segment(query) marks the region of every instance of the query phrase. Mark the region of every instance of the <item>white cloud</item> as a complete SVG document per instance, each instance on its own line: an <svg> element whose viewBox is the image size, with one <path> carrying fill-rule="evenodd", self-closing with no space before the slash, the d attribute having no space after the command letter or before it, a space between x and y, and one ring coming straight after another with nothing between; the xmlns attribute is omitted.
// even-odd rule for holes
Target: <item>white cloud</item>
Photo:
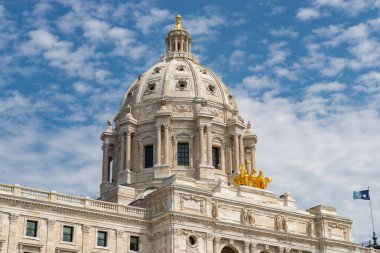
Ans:
<svg viewBox="0 0 380 253"><path fill-rule="evenodd" d="M87 93L91 91L91 86L90 86L87 84L83 82L79 81L73 84L73 87L75 91L81 94L83 94Z"/></svg>
<svg viewBox="0 0 380 253"><path fill-rule="evenodd" d="M373 72L369 72L360 76L357 81L358 84L354 87L356 90L371 93L376 92L380 92L380 72L379 72L371 71Z"/></svg>
<svg viewBox="0 0 380 253"><path fill-rule="evenodd" d="M345 84L335 81L334 82L322 83L316 83L312 85L307 88L307 93L314 94L324 92L339 92L344 90L346 86L345 85Z"/></svg>
<svg viewBox="0 0 380 253"><path fill-rule="evenodd" d="M168 11L170 10L155 8L151 8L147 13L143 13L137 10L134 14L136 21L136 25L138 30L139 29L145 34L149 33L151 29L151 27L164 22L168 20L174 16Z"/></svg>
<svg viewBox="0 0 380 253"><path fill-rule="evenodd" d="M286 68L279 67L275 67L274 69L275 75L281 78L285 78L291 80L296 80L298 79L297 76L294 71L292 71Z"/></svg>
<svg viewBox="0 0 380 253"><path fill-rule="evenodd" d="M266 76L251 76L244 78L242 82L243 87L254 92L259 92L263 90L272 89L278 87L278 83L277 81Z"/></svg>
<svg viewBox="0 0 380 253"><path fill-rule="evenodd" d="M234 50L231 54L231 55L229 59L229 64L232 68L236 68L242 66L244 64L244 60L246 56L246 53L244 51L240 50Z"/></svg>
<svg viewBox="0 0 380 253"><path fill-rule="evenodd" d="M351 15L356 15L366 10L375 8L379 7L379 1L377 0L314 0L316 5L320 7L328 7L334 10L346 12L344 13Z"/></svg>
<svg viewBox="0 0 380 253"><path fill-rule="evenodd" d="M307 8L302 8L298 10L297 13L296 17L301 20L304 21L306 21L319 18L320 16L320 14L318 10L317 9Z"/></svg>
<svg viewBox="0 0 380 253"><path fill-rule="evenodd" d="M298 32L293 29L295 28L290 27L286 28L282 27L279 29L270 29L270 34L274 36L278 36L292 37L294 38L298 36Z"/></svg>
<svg viewBox="0 0 380 253"><path fill-rule="evenodd" d="M284 48L286 44L286 42L280 42L278 43L274 43L270 44L268 48L269 50L269 54L268 58L266 62L269 65L273 65L281 63L285 61L286 59L290 54L289 50L285 49Z"/></svg>

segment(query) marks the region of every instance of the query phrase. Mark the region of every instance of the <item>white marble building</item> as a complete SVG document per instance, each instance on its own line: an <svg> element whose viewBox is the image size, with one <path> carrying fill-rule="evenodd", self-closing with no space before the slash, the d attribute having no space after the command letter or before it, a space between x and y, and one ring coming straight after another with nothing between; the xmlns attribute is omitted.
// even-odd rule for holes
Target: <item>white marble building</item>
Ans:
<svg viewBox="0 0 380 253"><path fill-rule="evenodd" d="M338 215L333 207L317 206L305 211L297 208L294 200L289 193L275 194L270 191L244 186L233 186L232 179L238 172L239 165L250 161L248 172L255 171L255 150L257 138L250 128L250 123L245 123L240 115L232 94L217 75L201 64L191 52L191 36L181 25L177 16L177 25L169 32L165 41L166 52L157 63L140 76L130 87L113 122L109 120L107 129L102 133L103 151L102 181L100 187L100 196L98 200L61 194L53 191L49 192L12 185L0 184L0 252L58 252L62 253L75 252L91 253L110 252L132 252L157 253L161 252L238 253L261 253L375 252L375 250L361 247L351 241L351 220Z"/></svg>

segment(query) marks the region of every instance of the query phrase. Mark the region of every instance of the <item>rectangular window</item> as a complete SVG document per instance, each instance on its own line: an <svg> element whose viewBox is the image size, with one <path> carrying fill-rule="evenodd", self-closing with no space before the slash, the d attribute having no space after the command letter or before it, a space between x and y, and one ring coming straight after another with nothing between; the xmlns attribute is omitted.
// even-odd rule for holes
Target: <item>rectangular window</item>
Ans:
<svg viewBox="0 0 380 253"><path fill-rule="evenodd" d="M63 235L62 240L66 242L73 242L73 234L74 228L71 226L63 226Z"/></svg>
<svg viewBox="0 0 380 253"><path fill-rule="evenodd" d="M130 236L130 250L135 251L139 251L139 237L135 236Z"/></svg>
<svg viewBox="0 0 380 253"><path fill-rule="evenodd" d="M215 147L212 147L212 157L213 167L218 168L218 166L220 163L220 149Z"/></svg>
<svg viewBox="0 0 380 253"><path fill-rule="evenodd" d="M103 231L98 231L97 234L97 246L106 247L107 247L107 232Z"/></svg>
<svg viewBox="0 0 380 253"><path fill-rule="evenodd" d="M189 144L187 143L178 143L177 150L178 157L177 161L178 165L189 165Z"/></svg>
<svg viewBox="0 0 380 253"><path fill-rule="evenodd" d="M26 236L33 237L37 237L37 228L38 222L36 221L27 220L26 231Z"/></svg>
<svg viewBox="0 0 380 253"><path fill-rule="evenodd" d="M145 146L145 168L149 168L153 167L153 145L147 145L149 146Z"/></svg>

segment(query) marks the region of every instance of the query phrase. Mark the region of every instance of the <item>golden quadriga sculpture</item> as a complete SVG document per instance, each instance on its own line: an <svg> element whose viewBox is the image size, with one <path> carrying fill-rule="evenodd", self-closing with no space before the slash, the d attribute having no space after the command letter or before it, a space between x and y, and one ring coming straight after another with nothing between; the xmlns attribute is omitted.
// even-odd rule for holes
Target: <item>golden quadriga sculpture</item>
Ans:
<svg viewBox="0 0 380 253"><path fill-rule="evenodd" d="M256 176L256 170L255 170L250 174L249 174L245 165L241 163L240 168L240 172L239 174L235 176L233 181L236 186L245 185L243 186L248 186L261 189L266 189L268 184L272 181L270 177L264 177L262 170L260 169L258 176Z"/></svg>

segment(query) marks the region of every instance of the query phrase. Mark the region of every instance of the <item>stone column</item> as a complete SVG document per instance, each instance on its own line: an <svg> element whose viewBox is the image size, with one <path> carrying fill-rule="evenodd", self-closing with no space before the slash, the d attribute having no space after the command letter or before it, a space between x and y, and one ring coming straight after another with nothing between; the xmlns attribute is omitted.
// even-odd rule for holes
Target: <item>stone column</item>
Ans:
<svg viewBox="0 0 380 253"><path fill-rule="evenodd" d="M248 241L244 241L243 248L243 253L249 253L249 248L250 242Z"/></svg>
<svg viewBox="0 0 380 253"><path fill-rule="evenodd" d="M102 182L109 182L109 142L110 141L106 140L103 145L103 163L102 178Z"/></svg>
<svg viewBox="0 0 380 253"><path fill-rule="evenodd" d="M124 171L125 167L125 134L124 131L121 135L120 146L120 165L119 172L120 172Z"/></svg>
<svg viewBox="0 0 380 253"><path fill-rule="evenodd" d="M157 132L156 136L157 134L156 155L156 164L157 166L161 165L161 124L157 124L156 127Z"/></svg>
<svg viewBox="0 0 380 253"><path fill-rule="evenodd" d="M23 232L24 234L24 230L21 234L18 230L19 224L18 226L19 219L19 215L15 213L10 213L9 216L9 239L7 252L17 252L18 246L18 242L21 241L22 235Z"/></svg>
<svg viewBox="0 0 380 253"><path fill-rule="evenodd" d="M251 242L250 247L250 253L257 253L257 243L253 242Z"/></svg>
<svg viewBox="0 0 380 253"><path fill-rule="evenodd" d="M199 128L199 142L200 148L199 146L200 158L200 165L203 165L204 163L204 125L200 125Z"/></svg>
<svg viewBox="0 0 380 253"><path fill-rule="evenodd" d="M206 234L206 252L212 252L213 250L213 244L214 236L211 234Z"/></svg>
<svg viewBox="0 0 380 253"><path fill-rule="evenodd" d="M234 137L234 143L235 159L235 168L231 168L236 172L240 171L239 170L239 164L240 166L239 161L240 163L239 154L239 139L237 133Z"/></svg>
<svg viewBox="0 0 380 253"><path fill-rule="evenodd" d="M220 166L222 171L225 172L226 172L225 169L225 145L223 142L220 149Z"/></svg>
<svg viewBox="0 0 380 253"><path fill-rule="evenodd" d="M256 161L255 150L255 146L252 146L251 149L251 172L255 171L256 167Z"/></svg>
<svg viewBox="0 0 380 253"><path fill-rule="evenodd" d="M126 144L125 151L126 151L125 158L125 170L126 170L130 171L131 165L131 132L127 132L126 135Z"/></svg>
<svg viewBox="0 0 380 253"><path fill-rule="evenodd" d="M169 164L169 125L167 122L164 126L164 164L167 165Z"/></svg>
<svg viewBox="0 0 380 253"><path fill-rule="evenodd" d="M48 219L47 222L47 228L46 251L49 252L54 252L54 248L55 244L54 242L55 234L54 232L55 220L51 219Z"/></svg>
<svg viewBox="0 0 380 253"><path fill-rule="evenodd" d="M220 248L220 239L222 238L218 237L215 237L214 240L214 249L213 253L219 253L220 251L219 246Z"/></svg>
<svg viewBox="0 0 380 253"><path fill-rule="evenodd" d="M181 35L180 44L181 42L180 47L180 51L183 51L183 38Z"/></svg>
<svg viewBox="0 0 380 253"><path fill-rule="evenodd" d="M245 164L245 155L243 141L243 135L240 135L239 138L240 152L239 150L240 156L240 164Z"/></svg>
<svg viewBox="0 0 380 253"><path fill-rule="evenodd" d="M207 128L207 148L208 158L207 156L208 161L208 165L211 166L212 166L212 146L211 129L211 125L208 125Z"/></svg>
<svg viewBox="0 0 380 253"><path fill-rule="evenodd" d="M173 148L174 152L173 153L174 163L173 167L176 167L178 164L177 158L178 156L178 150L177 145L178 147L178 142L176 138L173 138Z"/></svg>
<svg viewBox="0 0 380 253"><path fill-rule="evenodd" d="M175 51L178 51L178 44L177 35L175 38Z"/></svg>

